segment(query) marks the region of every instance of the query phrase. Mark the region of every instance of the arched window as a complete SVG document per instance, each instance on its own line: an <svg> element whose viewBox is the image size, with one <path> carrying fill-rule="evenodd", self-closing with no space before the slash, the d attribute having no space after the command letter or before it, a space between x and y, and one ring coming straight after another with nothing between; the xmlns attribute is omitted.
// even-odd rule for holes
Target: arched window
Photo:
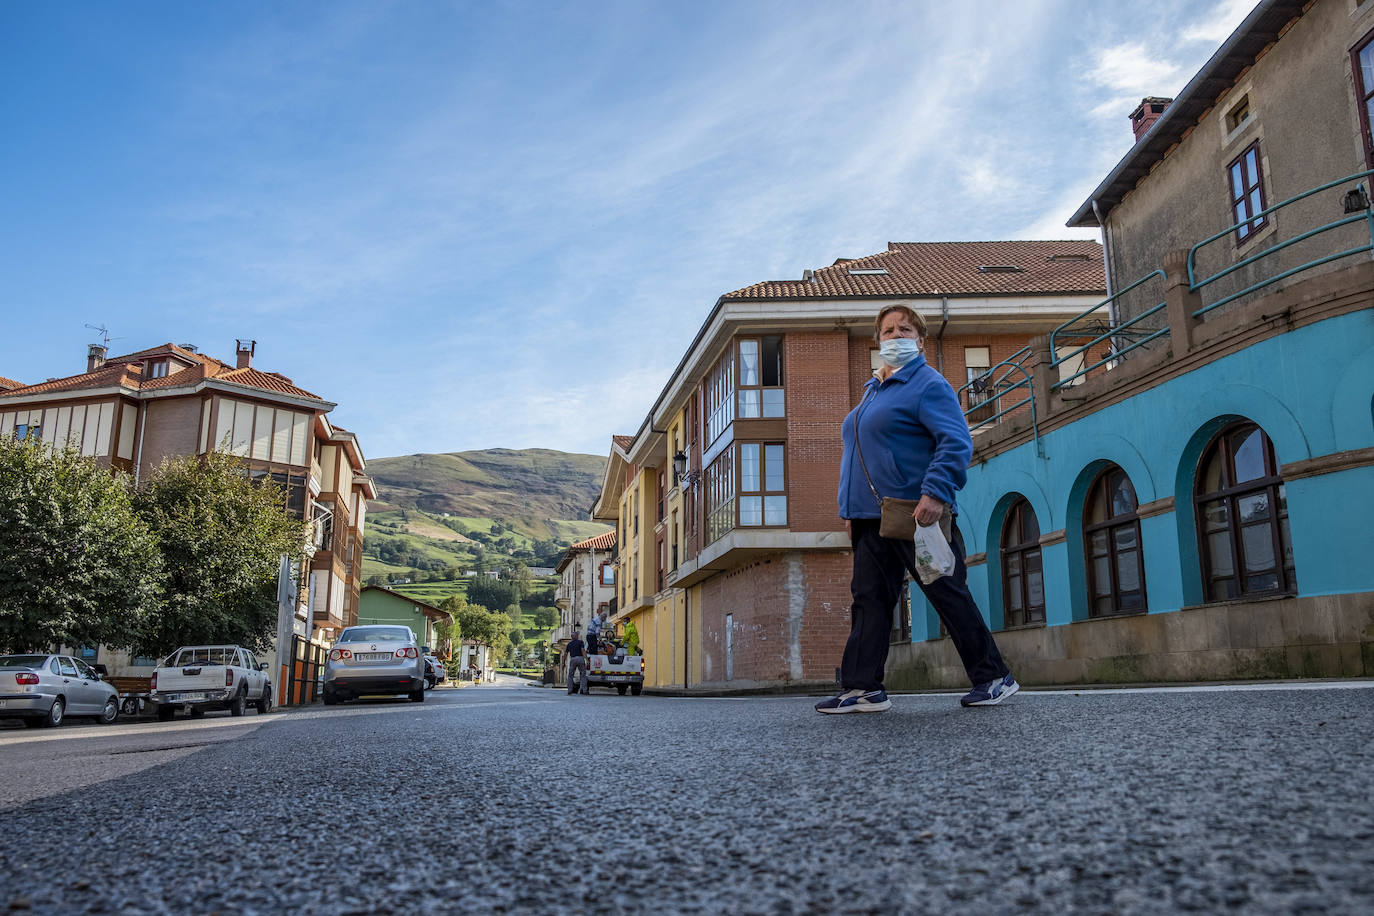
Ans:
<svg viewBox="0 0 1374 916"><path fill-rule="evenodd" d="M1090 616L1097 617L1138 612L1146 609L1146 600L1137 497L1129 478L1119 467L1111 466L1099 475L1089 490L1084 510L1084 533Z"/></svg>
<svg viewBox="0 0 1374 916"><path fill-rule="evenodd" d="M1040 546L1040 530L1034 511L1026 499L1020 498L1009 510L1002 532L1002 570L1004 589L1005 626L1017 626L1045 619L1045 605Z"/></svg>
<svg viewBox="0 0 1374 916"><path fill-rule="evenodd" d="M1202 455L1195 492L1204 592L1208 600L1216 601L1257 595L1293 593L1296 585L1285 492L1271 441L1259 426L1245 420L1222 429Z"/></svg>

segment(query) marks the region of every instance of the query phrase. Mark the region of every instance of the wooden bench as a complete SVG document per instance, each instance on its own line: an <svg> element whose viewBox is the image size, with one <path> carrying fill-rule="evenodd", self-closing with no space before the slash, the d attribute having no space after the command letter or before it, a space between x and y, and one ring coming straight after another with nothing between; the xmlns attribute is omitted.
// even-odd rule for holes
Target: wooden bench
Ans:
<svg viewBox="0 0 1374 916"><path fill-rule="evenodd" d="M149 702L151 687L151 677L124 676L122 677L112 677L105 679L119 693L121 713L130 716L139 714L143 706Z"/></svg>

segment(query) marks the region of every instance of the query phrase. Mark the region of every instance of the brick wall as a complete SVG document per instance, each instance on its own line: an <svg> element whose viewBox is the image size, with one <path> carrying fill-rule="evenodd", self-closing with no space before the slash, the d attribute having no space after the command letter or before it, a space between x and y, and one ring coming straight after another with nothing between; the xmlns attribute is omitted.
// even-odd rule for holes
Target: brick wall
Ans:
<svg viewBox="0 0 1374 916"><path fill-rule="evenodd" d="M202 400L198 397L178 397L149 401L145 409L145 430L143 435L141 475L145 476L158 466L164 457L197 454Z"/></svg>
<svg viewBox="0 0 1374 916"><path fill-rule="evenodd" d="M851 558L848 551L782 553L760 559L705 581L700 591L700 678L703 685L744 687L805 682L831 683L849 631L849 583ZM726 635L727 615L733 615L732 676L727 680Z"/></svg>
<svg viewBox="0 0 1374 916"><path fill-rule="evenodd" d="M833 531L841 528L836 509L836 495L842 451L840 425L851 406L847 380L849 358L846 331L791 333L787 334L784 348L787 401L787 459L789 476L789 527L795 531Z"/></svg>

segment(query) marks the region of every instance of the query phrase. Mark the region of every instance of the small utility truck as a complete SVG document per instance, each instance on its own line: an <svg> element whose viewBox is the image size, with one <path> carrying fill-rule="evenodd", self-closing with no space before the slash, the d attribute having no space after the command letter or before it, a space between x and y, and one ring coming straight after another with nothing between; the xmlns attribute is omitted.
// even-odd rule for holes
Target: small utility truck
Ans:
<svg viewBox="0 0 1374 916"><path fill-rule="evenodd" d="M248 650L238 646L195 646L180 648L166 658L151 676L149 700L155 706L159 720L171 720L179 708L187 709L193 717L202 716L208 709L227 709L234 716L242 716L249 705L255 706L259 713L268 713L272 704L272 690L265 664L258 662Z"/></svg>
<svg viewBox="0 0 1374 916"><path fill-rule="evenodd" d="M627 691L636 697L641 694L644 682L644 659L642 654L629 654L625 647L606 641L603 653L590 655L588 659L587 678L588 688L600 686L615 688L620 695L625 695Z"/></svg>

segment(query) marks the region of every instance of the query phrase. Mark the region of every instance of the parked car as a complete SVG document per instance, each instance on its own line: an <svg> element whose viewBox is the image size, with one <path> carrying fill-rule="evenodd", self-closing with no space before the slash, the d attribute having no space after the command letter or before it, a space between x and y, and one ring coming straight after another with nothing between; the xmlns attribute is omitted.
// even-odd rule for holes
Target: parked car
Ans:
<svg viewBox="0 0 1374 916"><path fill-rule="evenodd" d="M151 675L150 702L156 707L158 718L163 721L171 720L178 708L188 708L192 716L199 717L209 710L226 709L234 716L242 716L251 703L261 714L269 711L272 704L272 690L265 663L259 663L250 651L238 646L185 646L172 653Z"/></svg>
<svg viewBox="0 0 1374 916"><path fill-rule="evenodd" d="M447 673L442 661L431 655L425 655L424 658L426 663L425 672L426 689L431 689L438 684L447 680Z"/></svg>
<svg viewBox="0 0 1374 916"><path fill-rule="evenodd" d="M116 690L80 659L67 656L44 654L16 654L0 656L0 717L19 717L30 727L56 727L69 715L94 717L103 724L111 724L118 718L119 698Z"/></svg>
<svg viewBox="0 0 1374 916"><path fill-rule="evenodd" d="M324 704L330 705L367 695L392 695L406 693L412 702L423 702L426 686L426 661L411 629L400 625L364 625L345 628L332 648L325 663L322 694Z"/></svg>

